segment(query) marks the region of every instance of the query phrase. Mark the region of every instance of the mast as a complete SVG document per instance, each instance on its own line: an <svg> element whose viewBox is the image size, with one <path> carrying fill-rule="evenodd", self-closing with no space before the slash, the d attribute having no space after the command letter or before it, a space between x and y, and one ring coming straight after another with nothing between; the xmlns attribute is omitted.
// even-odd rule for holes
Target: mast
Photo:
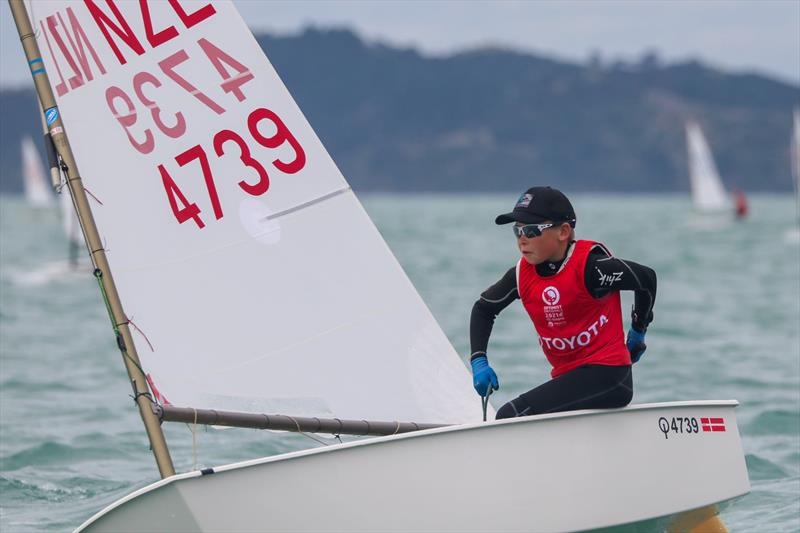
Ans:
<svg viewBox="0 0 800 533"><path fill-rule="evenodd" d="M37 102L39 110L40 120L42 128L43 142L47 156L48 168L50 174L52 190L59 191L61 184L61 178L58 166L58 160L54 145L50 135L44 115L40 99L37 97Z"/></svg>
<svg viewBox="0 0 800 533"><path fill-rule="evenodd" d="M77 212L77 208L72 201L71 196L68 190L62 190L61 178L58 160L55 147L50 135L41 103L37 95L37 101L42 129L43 142L47 156L48 168L50 175L52 189L60 195L66 195L67 198L60 199L60 208L62 216L62 221L65 226L67 235L68 257L69 264L71 268L76 268L78 264L79 247L80 245L73 231L72 219L77 221L73 213Z"/></svg>
<svg viewBox="0 0 800 533"><path fill-rule="evenodd" d="M27 60L30 66L36 91L49 128L49 132L64 170L84 237L87 244L97 280L106 303L126 369L133 389L134 397L139 409L161 477L173 476L175 471L158 417L153 413L151 396L129 328L127 316L124 311L112 276L104 249L88 203L81 179L55 100L28 14L22 0L9 0L9 4Z"/></svg>

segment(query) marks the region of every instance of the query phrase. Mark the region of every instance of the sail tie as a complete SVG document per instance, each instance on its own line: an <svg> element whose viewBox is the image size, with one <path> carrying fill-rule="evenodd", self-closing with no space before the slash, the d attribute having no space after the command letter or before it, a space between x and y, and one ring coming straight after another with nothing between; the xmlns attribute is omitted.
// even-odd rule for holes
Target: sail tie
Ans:
<svg viewBox="0 0 800 533"><path fill-rule="evenodd" d="M86 194L96 201L99 205L104 206L103 202L98 199L88 188L84 187L83 186L83 190L87 193Z"/></svg>
<svg viewBox="0 0 800 533"><path fill-rule="evenodd" d="M339 425L339 432L335 433L333 437L338 440L341 445L343 442L339 433L340 433L343 427L343 424L340 418L334 418Z"/></svg>
<svg viewBox="0 0 800 533"><path fill-rule="evenodd" d="M329 444L322 440L302 431L301 431L299 422L293 417L288 415L283 415L288 418L293 422L294 422L297 428L297 432L327 447Z"/></svg>
<svg viewBox="0 0 800 533"><path fill-rule="evenodd" d="M147 343L152 353L155 351L153 346L146 335L145 334L134 322L132 318L128 317L126 317L127 321L127 323L131 325L144 339Z"/></svg>

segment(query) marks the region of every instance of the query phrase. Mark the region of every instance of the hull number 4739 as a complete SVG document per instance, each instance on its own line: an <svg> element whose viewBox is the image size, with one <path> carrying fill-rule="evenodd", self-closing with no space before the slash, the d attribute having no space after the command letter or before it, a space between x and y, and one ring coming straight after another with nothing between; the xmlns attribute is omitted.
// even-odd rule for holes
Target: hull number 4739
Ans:
<svg viewBox="0 0 800 533"><path fill-rule="evenodd" d="M670 433L678 435L683 434L696 434L708 432L725 432L725 423L723 418L709 418L703 417L699 418L693 417L660 417L658 420L658 428L664 434L665 440L669 438Z"/></svg>

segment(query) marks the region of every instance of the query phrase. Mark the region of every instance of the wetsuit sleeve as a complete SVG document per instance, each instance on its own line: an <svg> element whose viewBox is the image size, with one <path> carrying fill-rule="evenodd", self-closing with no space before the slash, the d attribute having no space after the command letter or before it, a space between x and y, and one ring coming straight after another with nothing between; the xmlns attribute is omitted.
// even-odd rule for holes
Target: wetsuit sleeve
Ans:
<svg viewBox="0 0 800 533"><path fill-rule="evenodd" d="M470 323L471 359L478 356L485 355L489 339L496 316L513 301L519 297L517 289L516 274L516 267L511 267L499 281L484 291L474 305L472 309Z"/></svg>
<svg viewBox="0 0 800 533"><path fill-rule="evenodd" d="M633 290L635 294L632 315L632 324L635 329L641 332L645 331L653 318L653 309L656 297L657 279L655 271L648 267L631 261L609 256L598 247L590 253L585 267L584 278L587 289L593 297L598 298L603 297L613 291L626 290Z"/></svg>

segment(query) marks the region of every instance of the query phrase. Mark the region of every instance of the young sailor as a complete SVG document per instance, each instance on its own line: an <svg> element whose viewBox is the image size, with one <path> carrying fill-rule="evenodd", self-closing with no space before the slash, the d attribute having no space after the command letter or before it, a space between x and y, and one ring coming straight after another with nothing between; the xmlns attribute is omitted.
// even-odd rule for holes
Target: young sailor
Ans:
<svg viewBox="0 0 800 533"><path fill-rule="evenodd" d="M580 409L624 407L633 399L631 364L637 362L645 351L645 333L654 316L652 311L656 293L656 274L651 268L613 256L603 244L586 240L575 240L576 214L565 194L551 187L532 187L520 197L512 212L498 216L495 221L498 225L514 223L513 230L522 257L498 282L484 291L474 305L470 321L471 359L474 388L483 397L500 387L497 375L489 364L486 351L490 334L497 314L519 297L539 336L539 344L552 367L551 380L523 394L502 406L497 412L497 419ZM624 336L619 290L635 290L635 298L627 340Z"/></svg>

